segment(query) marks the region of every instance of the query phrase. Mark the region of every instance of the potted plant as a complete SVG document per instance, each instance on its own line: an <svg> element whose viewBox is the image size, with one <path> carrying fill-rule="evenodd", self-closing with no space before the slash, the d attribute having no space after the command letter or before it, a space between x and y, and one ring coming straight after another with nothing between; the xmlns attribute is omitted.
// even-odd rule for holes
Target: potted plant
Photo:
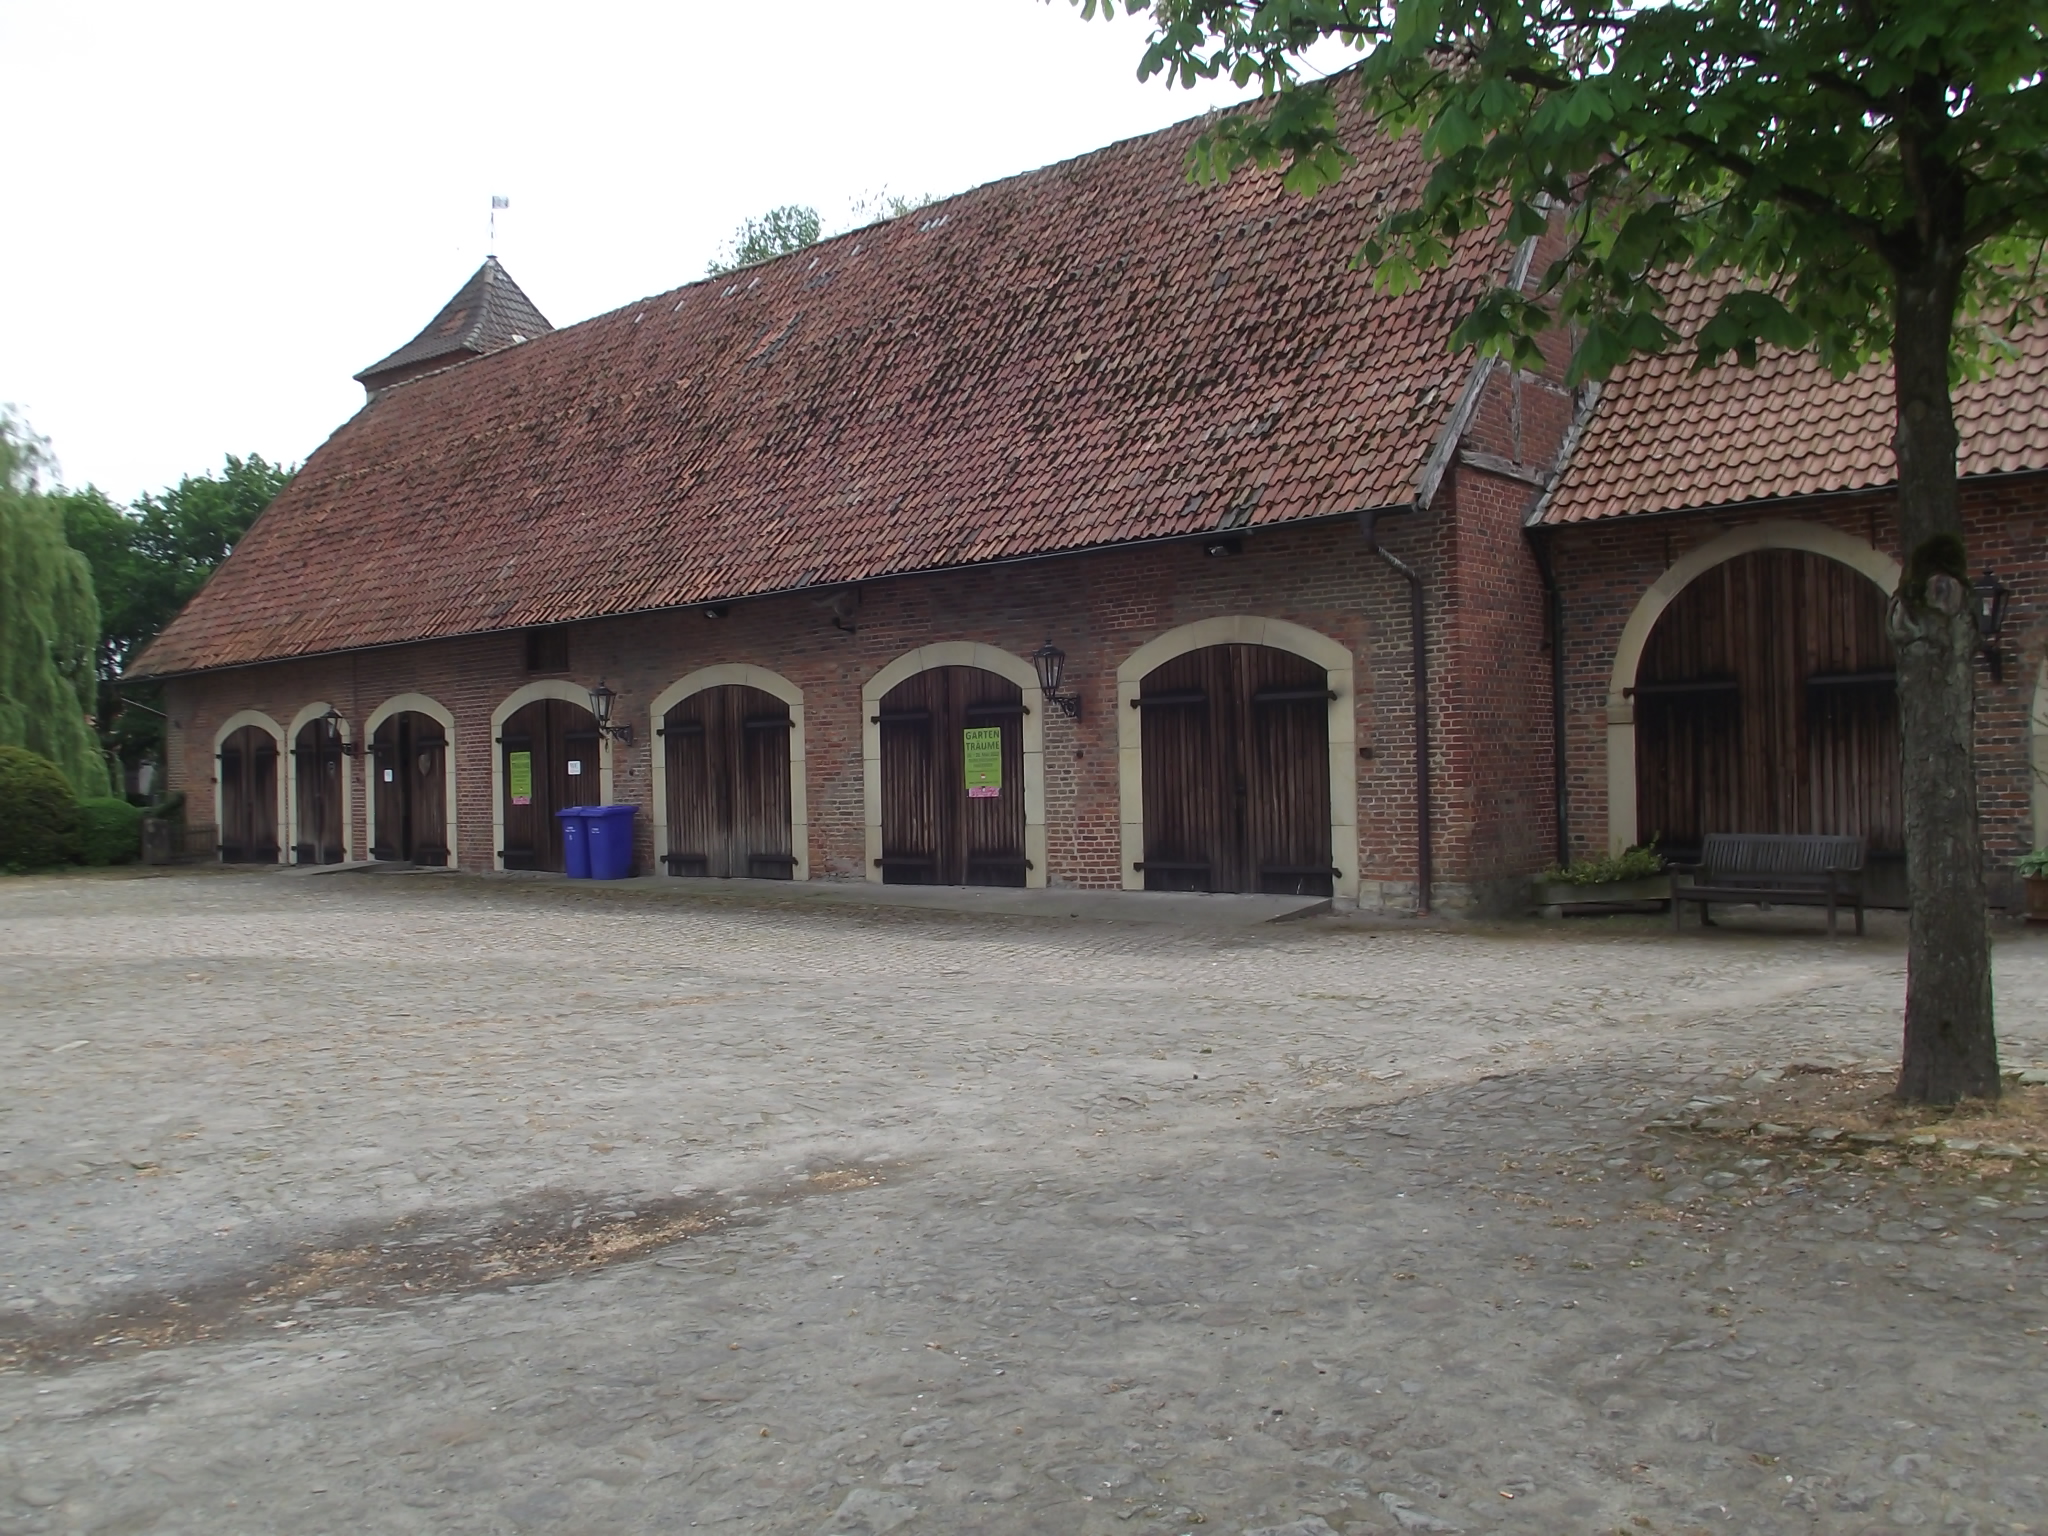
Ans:
<svg viewBox="0 0 2048 1536"><path fill-rule="evenodd" d="M2048 924L2048 848L2034 850L2017 860L2017 870L2024 880L2026 907L2026 918L2029 924Z"/></svg>
<svg viewBox="0 0 2048 1536"><path fill-rule="evenodd" d="M1656 911L1667 906L1672 891L1663 858L1648 844L1627 849L1622 854L1577 861L1566 867L1553 867L1536 878L1537 903L1545 916L1558 917L1569 912Z"/></svg>

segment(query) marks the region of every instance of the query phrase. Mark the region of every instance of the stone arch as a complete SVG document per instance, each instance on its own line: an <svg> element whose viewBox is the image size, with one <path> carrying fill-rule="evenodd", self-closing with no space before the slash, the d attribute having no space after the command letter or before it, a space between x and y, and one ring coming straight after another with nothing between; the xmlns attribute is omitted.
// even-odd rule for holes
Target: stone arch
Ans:
<svg viewBox="0 0 2048 1536"><path fill-rule="evenodd" d="M1023 688L1027 708L1022 720L1022 746L1024 767L1026 886L1040 889L1047 884L1042 702L1037 674L1031 663L997 647L975 642L945 641L920 646L888 663L864 684L861 699L865 836L864 874L869 881L881 882L882 843L881 730L876 717L882 698L900 683L921 672L948 666L974 667L999 675Z"/></svg>
<svg viewBox="0 0 2048 1536"><path fill-rule="evenodd" d="M1705 572L1741 555L1764 550L1794 550L1817 554L1857 570L1889 596L1896 591L1902 574L1899 563L1867 542L1829 525L1785 519L1761 521L1735 528L1679 557L1645 592L1625 624L1616 648L1606 711L1609 852L1618 855L1638 839L1636 790L1637 768L1633 702L1630 696L1644 652L1660 617L1681 592Z"/></svg>
<svg viewBox="0 0 2048 1536"><path fill-rule="evenodd" d="M809 877L805 713L802 688L772 670L744 663L722 663L692 671L656 695L650 709L649 741L651 745L654 834L657 859L668 846L667 753L659 747L665 715L685 698L714 687L732 685L755 688L787 703L790 713L790 801L792 850L797 861L791 879L805 882ZM669 866L657 865L665 873Z"/></svg>
<svg viewBox="0 0 2048 1536"><path fill-rule="evenodd" d="M213 818L217 836L222 826L224 814L223 791L219 760L224 745L228 738L245 726L254 725L266 731L278 744L279 761L276 812L280 843L279 852L281 863L288 846L283 840L289 825L289 805L284 781L293 776L289 771L290 760L286 753L289 740L275 720L262 710L246 709L230 715L215 731L212 744Z"/></svg>
<svg viewBox="0 0 2048 1536"><path fill-rule="evenodd" d="M528 683L513 691L493 709L490 722L492 836L491 869L503 870L504 818L504 754L497 749L498 739L506 722L525 705L543 699L556 699L589 710L589 690L564 679L542 679ZM599 794L601 803L613 804L613 742L609 736L599 736Z"/></svg>
<svg viewBox="0 0 2048 1536"><path fill-rule="evenodd" d="M285 740L284 762L289 770L280 775L288 782L285 795L287 818L283 823L281 862L291 862L290 856L299 844L301 808L299 798L296 750L299 735L306 725L323 717L333 708L339 717L338 708L323 700L307 704L293 718ZM353 834L353 776L348 756L344 753L341 775L343 863L355 862ZM339 718L338 730L345 748L356 740L346 716Z"/></svg>
<svg viewBox="0 0 2048 1536"><path fill-rule="evenodd" d="M1169 630L1133 651L1117 669L1118 768L1123 889L1143 891L1145 883L1139 864L1145 856L1143 738L1140 710L1135 706L1143 679L1164 662L1192 651L1228 644L1266 646L1296 654L1324 669L1335 696L1328 705L1328 724L1332 867L1340 872L1333 883L1336 895L1355 901L1358 891L1359 838L1357 826L1355 664L1353 653L1342 642L1289 621L1241 615L1204 619Z"/></svg>
<svg viewBox="0 0 2048 1536"><path fill-rule="evenodd" d="M459 867L461 862L457 837L458 826L456 725L453 714L429 695L408 691L386 699L367 717L364 728L364 746L366 751L375 739L376 732L389 717L400 713L415 712L433 719L444 729L446 744L444 755L445 837L451 866ZM366 848L373 851L377 845L375 788L366 789Z"/></svg>

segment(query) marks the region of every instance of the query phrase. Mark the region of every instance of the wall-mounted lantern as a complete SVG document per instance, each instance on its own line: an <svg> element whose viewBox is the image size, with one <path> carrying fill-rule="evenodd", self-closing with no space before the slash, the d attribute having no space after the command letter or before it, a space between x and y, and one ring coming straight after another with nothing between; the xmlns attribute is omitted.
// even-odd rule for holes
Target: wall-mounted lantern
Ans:
<svg viewBox="0 0 2048 1536"><path fill-rule="evenodd" d="M628 746L633 745L634 731L631 722L615 725L611 723L612 709L617 696L602 680L588 691L590 708L600 732L608 738Z"/></svg>
<svg viewBox="0 0 2048 1536"><path fill-rule="evenodd" d="M2012 591L1998 581L1987 566L1972 586L1981 653L1987 662L1994 681L2003 681L2002 657L1997 643L2003 629Z"/></svg>
<svg viewBox="0 0 2048 1536"><path fill-rule="evenodd" d="M342 730L343 719L331 705L320 719L325 743L331 749L337 749L341 755L352 758L358 755L359 749L356 743L343 739Z"/></svg>
<svg viewBox="0 0 2048 1536"><path fill-rule="evenodd" d="M1064 651L1057 647L1048 639L1042 646L1032 653L1031 658L1039 679L1044 697L1048 705L1056 707L1070 718L1079 719L1081 715L1081 698L1074 694L1063 694L1058 691L1062 682L1066 657Z"/></svg>

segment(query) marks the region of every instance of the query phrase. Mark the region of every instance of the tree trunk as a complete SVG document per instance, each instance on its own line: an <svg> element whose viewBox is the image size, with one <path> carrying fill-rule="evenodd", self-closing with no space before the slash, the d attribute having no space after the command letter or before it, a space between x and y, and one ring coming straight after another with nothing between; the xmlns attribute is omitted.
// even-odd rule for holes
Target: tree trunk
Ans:
<svg viewBox="0 0 2048 1536"><path fill-rule="evenodd" d="M1974 692L1977 628L1962 535L1957 478L1957 443L1948 372L1961 261L1940 256L1899 277L1894 348L1898 508L1907 571L1891 611L1903 744L1905 836L1911 910L1902 1066L1896 1095L1911 1102L1951 1103L1965 1096L1996 1098L2000 1083L1994 1024L1987 903L1974 768Z"/></svg>

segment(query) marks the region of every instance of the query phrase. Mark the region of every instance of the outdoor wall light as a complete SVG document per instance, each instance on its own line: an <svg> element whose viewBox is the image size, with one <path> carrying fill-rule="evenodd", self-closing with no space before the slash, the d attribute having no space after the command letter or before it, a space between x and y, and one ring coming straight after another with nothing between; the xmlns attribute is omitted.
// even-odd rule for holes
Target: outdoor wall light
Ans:
<svg viewBox="0 0 2048 1536"><path fill-rule="evenodd" d="M1038 676L1043 694L1048 705L1057 707L1067 716L1078 720L1081 715L1081 698L1074 694L1063 694L1058 691L1062 682L1066 657L1064 651L1057 647L1049 639L1032 654L1031 659Z"/></svg>
<svg viewBox="0 0 2048 1536"><path fill-rule="evenodd" d="M602 680L588 691L590 710L602 735L629 747L634 741L634 729L630 722L617 725L611 724L611 716L616 694Z"/></svg>
<svg viewBox="0 0 2048 1536"><path fill-rule="evenodd" d="M1998 581L1987 566L1972 586L1980 644L1980 652L1986 660L1995 681L2003 681L2002 657L1997 644L2003 629L2012 591Z"/></svg>
<svg viewBox="0 0 2048 1536"><path fill-rule="evenodd" d="M728 605L708 605L701 610L706 618L712 620L721 620L727 617L730 610Z"/></svg>
<svg viewBox="0 0 2048 1536"><path fill-rule="evenodd" d="M1240 555L1245 547L1243 537L1234 535L1210 539L1203 544L1203 551L1206 556L1218 558Z"/></svg>
<svg viewBox="0 0 2048 1536"><path fill-rule="evenodd" d="M343 739L341 730L343 719L331 705L320 720L327 744L331 747L337 746L341 755L353 758L358 755L359 749L356 743Z"/></svg>

